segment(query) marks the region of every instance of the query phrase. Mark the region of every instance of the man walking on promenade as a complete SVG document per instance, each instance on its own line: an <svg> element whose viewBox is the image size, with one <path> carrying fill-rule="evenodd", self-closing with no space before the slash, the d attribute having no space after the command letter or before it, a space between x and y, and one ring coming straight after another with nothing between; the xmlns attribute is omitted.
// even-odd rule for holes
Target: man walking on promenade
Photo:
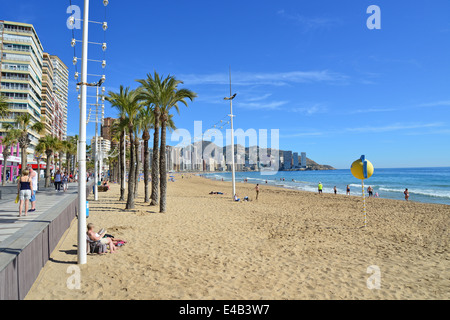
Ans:
<svg viewBox="0 0 450 320"><path fill-rule="evenodd" d="M38 190L38 177L36 171L34 171L31 165L28 165L29 175L31 179L32 185L32 195L30 200L31 204L31 210L30 208L29 212L34 212L36 209L36 194Z"/></svg>

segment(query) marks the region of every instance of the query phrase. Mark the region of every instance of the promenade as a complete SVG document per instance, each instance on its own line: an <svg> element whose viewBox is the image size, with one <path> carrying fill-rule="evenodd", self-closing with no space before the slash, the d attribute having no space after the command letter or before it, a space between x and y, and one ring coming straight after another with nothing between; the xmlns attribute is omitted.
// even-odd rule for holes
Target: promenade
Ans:
<svg viewBox="0 0 450 320"><path fill-rule="evenodd" d="M0 188L2 195L0 202L0 249L4 241L13 236L19 231L29 224L37 221L42 216L48 212L58 208L61 203L67 201L68 197L77 193L78 187L78 183L70 183L69 188L65 193L64 191L56 192L54 186L47 188L41 187L37 194L36 201L36 211L32 212L28 212L27 216L24 216L25 212L24 207L20 218L18 215L18 210L19 204L14 203L17 193L17 188L16 184L7 184ZM40 181L40 185L44 186L44 181ZM28 207L31 208L31 203Z"/></svg>
<svg viewBox="0 0 450 320"><path fill-rule="evenodd" d="M17 185L11 184L0 187L1 192L0 207L0 300L10 300L23 299L58 243L62 236L78 213L78 183L69 183L68 191L56 191L54 187L46 188L40 187L36 198L36 211L28 212L27 216L18 216L18 204L14 202L17 192ZM92 190L92 181L88 184ZM40 186L45 184L40 181Z"/></svg>

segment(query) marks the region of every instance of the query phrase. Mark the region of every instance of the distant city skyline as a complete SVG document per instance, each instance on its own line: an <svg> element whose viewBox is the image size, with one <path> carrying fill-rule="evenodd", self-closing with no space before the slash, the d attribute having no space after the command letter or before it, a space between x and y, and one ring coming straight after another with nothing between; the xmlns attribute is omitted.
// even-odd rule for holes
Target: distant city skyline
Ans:
<svg viewBox="0 0 450 320"><path fill-rule="evenodd" d="M447 17L450 7L449 1L437 0L432 3L380 0L373 3L365 1L344 2L256 1L188 2L179 0L170 3L138 1L118 2L110 1L106 13L101 1L91 0L90 16L93 21L107 20L108 28L105 40L100 25L90 24L90 42L107 42L105 75L106 90L117 91L120 85L138 87L136 79L146 78L146 74L155 71L164 75L172 74L184 82L183 86L197 92L198 98L186 108L180 105L180 114L173 117L177 127L193 132L194 121L202 121L205 129L229 115L229 104L222 99L230 94L228 69L231 65L232 91L238 94L233 102L234 129L279 129L279 149L307 153L308 157L321 164L327 164L339 169L346 169L363 154L378 168L450 166L450 150L446 147L450 134L450 98L447 87L450 82L449 36L450 26ZM66 28L68 1L40 1L3 2L0 19L33 24L46 52L57 55L69 69L69 93L67 121L68 135L78 134L79 112L72 60L75 51L70 45L73 33ZM374 3L381 9L381 29L369 29L367 8ZM89 45L89 59L104 59L97 45ZM106 103L105 117L117 117L116 111ZM102 71L98 63L89 62L89 70L95 74ZM88 124L88 141L94 136L94 124ZM75 30L76 39L81 41L81 30ZM75 46L77 54L81 59L80 47ZM72 1L82 9L82 1Z"/></svg>

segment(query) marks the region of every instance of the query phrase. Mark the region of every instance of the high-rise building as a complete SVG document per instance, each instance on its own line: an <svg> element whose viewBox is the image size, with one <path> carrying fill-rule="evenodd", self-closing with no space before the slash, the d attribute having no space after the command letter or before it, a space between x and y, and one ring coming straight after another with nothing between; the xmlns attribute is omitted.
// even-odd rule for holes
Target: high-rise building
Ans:
<svg viewBox="0 0 450 320"><path fill-rule="evenodd" d="M56 99L55 108L54 131L56 136L61 140L67 140L67 125L68 103L68 74L69 76L68 68L61 60L58 56L54 55L50 55L50 58L53 69L53 86L55 101Z"/></svg>
<svg viewBox="0 0 450 320"><path fill-rule="evenodd" d="M302 168L306 168L306 152L301 152L301 166Z"/></svg>
<svg viewBox="0 0 450 320"><path fill-rule="evenodd" d="M41 121L41 104L42 82L43 56L43 47L32 24L13 22L0 20L0 61L1 65L0 80L0 94L6 97L10 111L9 116L0 122L14 122L16 116L27 112L31 117L31 124ZM26 152L31 153L37 143L40 136L37 132L30 131L28 136L30 140L30 149ZM1 126L0 131L0 135L4 134L4 130Z"/></svg>
<svg viewBox="0 0 450 320"><path fill-rule="evenodd" d="M299 157L298 152L294 152L293 155L293 168L298 168L299 166Z"/></svg>
<svg viewBox="0 0 450 320"><path fill-rule="evenodd" d="M284 170L288 170L292 168L292 151L284 151L283 154L283 160Z"/></svg>
<svg viewBox="0 0 450 320"><path fill-rule="evenodd" d="M103 124L101 126L101 135L103 138L111 141L112 139L112 134L111 129L112 131L112 126L115 120L117 120L117 119L109 117L105 118L104 118Z"/></svg>
<svg viewBox="0 0 450 320"><path fill-rule="evenodd" d="M55 116L54 111L55 105L54 107L55 102L53 86L53 77L54 75L53 70L53 66L51 63L49 54L44 52L43 55L42 80L41 105L41 121L45 126L45 135L54 135L54 124L53 124Z"/></svg>

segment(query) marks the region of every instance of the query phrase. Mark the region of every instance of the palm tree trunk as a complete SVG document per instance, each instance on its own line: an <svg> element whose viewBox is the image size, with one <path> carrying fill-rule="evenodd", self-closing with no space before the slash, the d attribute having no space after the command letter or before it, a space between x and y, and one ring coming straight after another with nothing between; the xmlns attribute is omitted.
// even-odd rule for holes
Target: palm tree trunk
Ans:
<svg viewBox="0 0 450 320"><path fill-rule="evenodd" d="M132 125L129 129L130 145L130 165L128 177L128 194L126 206L126 209L134 209L135 205L134 193L135 179L135 172L134 145L133 130Z"/></svg>
<svg viewBox="0 0 450 320"><path fill-rule="evenodd" d="M162 122L161 120L161 136L160 159L160 213L164 213L166 210L166 197L167 185L166 162L166 123L164 119Z"/></svg>
<svg viewBox="0 0 450 320"><path fill-rule="evenodd" d="M45 186L46 188L50 187L50 170L51 154L49 154L47 153L46 165L45 178Z"/></svg>
<svg viewBox="0 0 450 320"><path fill-rule="evenodd" d="M138 196L139 176L139 170L140 166L139 159L139 138L136 132L135 141L135 160L136 164L135 169L135 179L134 196L135 200Z"/></svg>
<svg viewBox="0 0 450 320"><path fill-rule="evenodd" d="M153 149L152 166L151 170L152 186L151 201L150 205L153 206L158 204L159 196L158 192L159 164L159 146L158 148L159 140L159 108L155 108L155 115L154 136Z"/></svg>
<svg viewBox="0 0 450 320"><path fill-rule="evenodd" d="M9 147L5 146L3 146L4 150L3 151L3 166L2 181L2 185L3 187L6 180L7 163L7 159L10 155L10 151Z"/></svg>
<svg viewBox="0 0 450 320"><path fill-rule="evenodd" d="M144 164L143 168L144 174L144 201L145 203L149 202L148 182L149 166L149 151L148 144L149 140L145 138L144 143ZM148 132L147 135L148 137Z"/></svg>
<svg viewBox="0 0 450 320"><path fill-rule="evenodd" d="M119 142L119 161L120 171L119 176L120 174L120 196L119 201L124 201L125 199L125 190L124 186L125 176L124 177L125 164L123 160L124 152L124 148L123 150L125 137L124 135L124 131L122 131Z"/></svg>
<svg viewBox="0 0 450 320"><path fill-rule="evenodd" d="M38 189L39 187L40 171L40 167L41 157L40 155L37 159L37 173Z"/></svg>
<svg viewBox="0 0 450 320"><path fill-rule="evenodd" d="M70 153L67 152L66 155L66 160L67 174L70 174L70 169L71 159L70 161L71 156Z"/></svg>
<svg viewBox="0 0 450 320"><path fill-rule="evenodd" d="M21 170L22 170L26 169L27 165L27 146L20 145L21 151Z"/></svg>

